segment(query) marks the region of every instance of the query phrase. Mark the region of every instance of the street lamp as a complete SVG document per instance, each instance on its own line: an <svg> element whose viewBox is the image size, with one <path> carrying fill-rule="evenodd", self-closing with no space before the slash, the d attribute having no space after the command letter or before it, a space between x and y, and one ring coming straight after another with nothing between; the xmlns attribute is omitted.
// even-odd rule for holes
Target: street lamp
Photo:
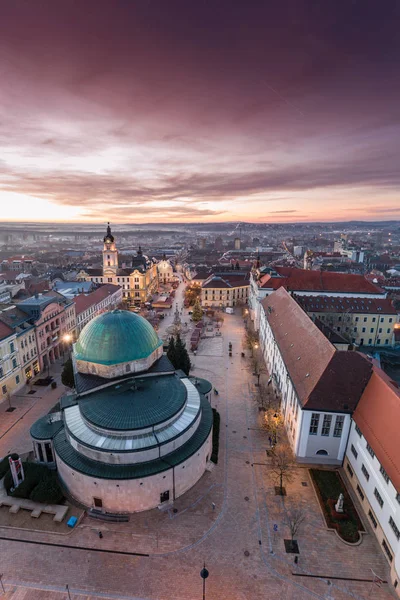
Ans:
<svg viewBox="0 0 400 600"><path fill-rule="evenodd" d="M68 349L68 347L70 343L72 340L72 335L68 333L64 334L62 339L66 348ZM69 351L67 349L68 358L69 358Z"/></svg>
<svg viewBox="0 0 400 600"><path fill-rule="evenodd" d="M209 571L205 568L205 562L202 571L201 569L200 575L203 580L203 600L205 600L205 582L209 575Z"/></svg>

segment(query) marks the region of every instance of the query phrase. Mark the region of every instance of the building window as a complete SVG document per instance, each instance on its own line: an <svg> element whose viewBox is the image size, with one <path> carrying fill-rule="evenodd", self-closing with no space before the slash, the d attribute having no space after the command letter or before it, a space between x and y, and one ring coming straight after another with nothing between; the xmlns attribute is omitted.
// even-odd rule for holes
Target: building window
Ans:
<svg viewBox="0 0 400 600"><path fill-rule="evenodd" d="M17 362L16 358L13 358L12 362L12 366L14 370L17 366Z"/></svg>
<svg viewBox="0 0 400 600"><path fill-rule="evenodd" d="M388 475L382 466L380 468L380 472L382 476L387 484L389 483L389 477Z"/></svg>
<svg viewBox="0 0 400 600"><path fill-rule="evenodd" d="M377 501L381 508L383 507L384 502L382 498L377 489L376 487L374 491L374 496L376 497Z"/></svg>
<svg viewBox="0 0 400 600"><path fill-rule="evenodd" d="M371 456L373 459L375 455L375 454L371 446L367 443L366 446L366 448L368 452Z"/></svg>
<svg viewBox="0 0 400 600"><path fill-rule="evenodd" d="M364 333L366 332L366 328L364 326L362 329L363 334Z"/></svg>
<svg viewBox="0 0 400 600"><path fill-rule="evenodd" d="M361 469L367 481L369 480L369 476L370 477L368 472L364 464L362 464L362 469Z"/></svg>
<svg viewBox="0 0 400 600"><path fill-rule="evenodd" d="M309 433L311 435L317 435L318 431L319 419L320 415L317 413L312 413L310 428Z"/></svg>
<svg viewBox="0 0 400 600"><path fill-rule="evenodd" d="M393 558L393 557L388 545L384 539L382 542L382 547L383 547L386 554L390 563L392 562Z"/></svg>
<svg viewBox="0 0 400 600"><path fill-rule="evenodd" d="M322 436L329 436L330 432L332 417L331 415L324 415L323 423L321 433Z"/></svg>
<svg viewBox="0 0 400 600"><path fill-rule="evenodd" d="M336 418L333 436L339 438L342 436L343 427L344 421L344 416L337 416Z"/></svg>
<svg viewBox="0 0 400 600"><path fill-rule="evenodd" d="M375 322L376 320L376 319L374 316L372 319L372 322Z"/></svg>
<svg viewBox="0 0 400 600"><path fill-rule="evenodd" d="M4 385L2 387L2 393L5 394L7 393L7 387L8 386Z"/></svg>
<svg viewBox="0 0 400 600"><path fill-rule="evenodd" d="M369 510L368 515L372 523L374 528L378 527L377 526L377 521L374 514L373 514L371 510Z"/></svg>
<svg viewBox="0 0 400 600"><path fill-rule="evenodd" d="M361 439L362 436L362 433L359 427L356 424L355 429L355 430Z"/></svg>
<svg viewBox="0 0 400 600"><path fill-rule="evenodd" d="M356 489L362 501L363 499L364 501L364 494L359 485L357 485Z"/></svg>
<svg viewBox="0 0 400 600"><path fill-rule="evenodd" d="M20 377L18 374L16 377L16 384L18 385L20 381Z"/></svg>
<svg viewBox="0 0 400 600"><path fill-rule="evenodd" d="M400 531L396 525L392 517L389 518L389 523L395 535L398 540L400 539Z"/></svg>
<svg viewBox="0 0 400 600"><path fill-rule="evenodd" d="M397 501L400 505L400 493L397 493L396 498Z"/></svg>
<svg viewBox="0 0 400 600"><path fill-rule="evenodd" d="M351 451L355 458L356 460L358 456L358 453L355 448L353 444L351 446Z"/></svg>
<svg viewBox="0 0 400 600"><path fill-rule="evenodd" d="M10 353L13 353L15 351L14 342L10 342Z"/></svg>
<svg viewBox="0 0 400 600"><path fill-rule="evenodd" d="M351 478L352 476L353 478L353 471L349 464L347 464L347 470Z"/></svg>
<svg viewBox="0 0 400 600"><path fill-rule="evenodd" d="M367 322L367 317L364 317L363 321L366 322Z"/></svg>

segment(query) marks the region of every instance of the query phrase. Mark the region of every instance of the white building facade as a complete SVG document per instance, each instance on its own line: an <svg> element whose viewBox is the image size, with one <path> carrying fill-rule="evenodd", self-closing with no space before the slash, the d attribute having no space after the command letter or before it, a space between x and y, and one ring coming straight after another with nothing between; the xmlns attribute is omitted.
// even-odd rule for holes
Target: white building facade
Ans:
<svg viewBox="0 0 400 600"><path fill-rule="evenodd" d="M346 361L354 363L354 367L360 371L363 381L370 371L370 365L365 359L356 353L348 352L338 352L286 291L281 288L261 305L259 338L262 354L271 377L271 383L281 397L281 410L289 440L297 460L301 462L311 462L337 465L341 465L344 457L351 421L354 400L348 390L348 381L340 373ZM340 390L330 391L331 382L336 376L344 378Z"/></svg>

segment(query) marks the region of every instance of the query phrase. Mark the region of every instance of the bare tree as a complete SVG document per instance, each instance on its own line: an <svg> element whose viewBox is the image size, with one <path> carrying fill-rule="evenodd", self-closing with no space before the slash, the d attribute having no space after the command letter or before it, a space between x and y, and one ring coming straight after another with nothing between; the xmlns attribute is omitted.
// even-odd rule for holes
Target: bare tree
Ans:
<svg viewBox="0 0 400 600"><path fill-rule="evenodd" d="M272 459L271 472L273 477L279 484L279 495L285 495L284 483L290 483L293 479L293 474L292 470L295 463L292 451L288 444L276 446Z"/></svg>
<svg viewBox="0 0 400 600"><path fill-rule="evenodd" d="M276 404L276 399L270 395L267 407L264 416L263 428L265 428L270 435L272 442L275 446L279 443L282 436L283 431L284 427L283 417L279 410L278 406Z"/></svg>
<svg viewBox="0 0 400 600"><path fill-rule="evenodd" d="M251 356L253 356L254 350L255 349L257 349L258 345L258 336L254 331L250 329L246 329L245 331L244 346L250 350L251 352Z"/></svg>
<svg viewBox="0 0 400 600"><path fill-rule="evenodd" d="M260 386L260 378L262 374L266 374L267 370L262 356L259 351L255 351L257 352L252 354L250 362L250 368L253 375L257 377L257 382L256 386Z"/></svg>
<svg viewBox="0 0 400 600"><path fill-rule="evenodd" d="M291 544L293 550L294 540L306 518L305 511L300 507L293 507L285 513L285 523L288 527L290 532Z"/></svg>

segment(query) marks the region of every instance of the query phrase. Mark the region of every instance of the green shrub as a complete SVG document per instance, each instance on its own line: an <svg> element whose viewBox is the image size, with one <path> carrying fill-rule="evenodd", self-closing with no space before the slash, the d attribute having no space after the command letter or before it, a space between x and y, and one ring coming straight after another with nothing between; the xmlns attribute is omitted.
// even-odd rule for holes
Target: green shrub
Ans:
<svg viewBox="0 0 400 600"><path fill-rule="evenodd" d="M55 504L62 500L63 497L56 473L50 470L44 465L27 462L23 462L24 476L24 480L12 493L13 481L10 469L6 475L4 481L5 488L8 494L14 497L29 499L39 502Z"/></svg>
<svg viewBox="0 0 400 600"><path fill-rule="evenodd" d="M9 456L11 455L6 455L0 462L0 480L4 477L9 469Z"/></svg>
<svg viewBox="0 0 400 600"><path fill-rule="evenodd" d="M56 475L45 478L43 478L32 491L30 494L30 499L36 502L52 504L58 504L62 501L64 496L57 479Z"/></svg>
<svg viewBox="0 0 400 600"><path fill-rule="evenodd" d="M218 463L219 445L220 421L220 415L214 407L213 410L213 427L212 444L212 448L211 461L216 464Z"/></svg>

